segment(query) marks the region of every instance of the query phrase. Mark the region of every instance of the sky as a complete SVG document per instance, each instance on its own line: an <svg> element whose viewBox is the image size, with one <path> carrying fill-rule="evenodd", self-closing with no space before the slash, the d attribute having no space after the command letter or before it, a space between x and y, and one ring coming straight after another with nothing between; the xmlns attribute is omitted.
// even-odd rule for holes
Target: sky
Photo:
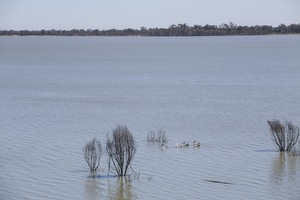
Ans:
<svg viewBox="0 0 300 200"><path fill-rule="evenodd" d="M124 29L129 28L140 29L140 27L153 28L167 28L173 24L187 24L191 26L196 25L217 25L232 22L238 25L245 25L249 26L256 25L268 25L277 26L283 23L287 25L300 23L300 0L0 0L0 30L28 30L55 29L60 30L83 29L97 29L101 30L114 29Z"/></svg>

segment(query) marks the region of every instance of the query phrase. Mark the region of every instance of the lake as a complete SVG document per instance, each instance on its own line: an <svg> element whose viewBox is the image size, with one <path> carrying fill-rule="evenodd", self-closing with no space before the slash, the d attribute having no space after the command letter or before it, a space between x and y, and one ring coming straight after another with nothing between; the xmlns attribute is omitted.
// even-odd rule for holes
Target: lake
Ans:
<svg viewBox="0 0 300 200"><path fill-rule="evenodd" d="M292 122L300 127L300 35L279 36L178 37L0 37L0 160L0 199L11 200L28 199L32 200L55 199L65 200L70 199L86 200L93 199L182 199L280 200L285 199L300 200L300 157L278 152L270 137L267 121L275 119ZM95 136L100 140L104 149L107 135L117 124L126 125L133 135L138 146L132 165L133 170L138 174L125 178L108 175L107 155L103 155L98 176L94 178L90 177L89 169L83 157L82 147ZM162 150L159 144L148 144L147 139L148 132L160 130L165 130L168 138L168 149ZM175 143L190 142L195 140L201 141L201 147L175 148Z"/></svg>

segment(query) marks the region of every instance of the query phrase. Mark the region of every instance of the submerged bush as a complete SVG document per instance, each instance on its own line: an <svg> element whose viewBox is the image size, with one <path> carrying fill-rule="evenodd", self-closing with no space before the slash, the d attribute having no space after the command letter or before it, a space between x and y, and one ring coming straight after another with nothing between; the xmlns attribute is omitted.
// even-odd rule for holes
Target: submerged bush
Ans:
<svg viewBox="0 0 300 200"><path fill-rule="evenodd" d="M157 131L157 133L153 131L148 132L147 138L147 142L154 143L167 143L168 139L167 138L167 134L166 136L165 130L164 130L161 129Z"/></svg>
<svg viewBox="0 0 300 200"><path fill-rule="evenodd" d="M103 153L102 148L100 141L95 138L94 137L91 141L87 142L85 146L83 148L83 152L84 158L87 163L89 167L91 172L94 172L99 168L100 164L100 160Z"/></svg>
<svg viewBox="0 0 300 200"><path fill-rule="evenodd" d="M299 138L298 142L297 146L296 144L292 151L292 154L295 156L300 156L300 140Z"/></svg>
<svg viewBox="0 0 300 200"><path fill-rule="evenodd" d="M134 156L136 152L136 146L135 141L132 134L124 124L124 126L118 125L117 125L115 129L112 130L112 136L107 135L106 150L107 153L109 158L109 165L108 167L111 172L115 173L119 176L126 176L129 166L130 166Z"/></svg>
<svg viewBox="0 0 300 200"><path fill-rule="evenodd" d="M271 138L274 142L280 151L291 151L297 143L299 138L299 134L300 132L299 127L296 126L291 123L293 122L287 122L289 121L283 122L278 121L280 120L274 120L272 121L267 121L270 127L270 130Z"/></svg>

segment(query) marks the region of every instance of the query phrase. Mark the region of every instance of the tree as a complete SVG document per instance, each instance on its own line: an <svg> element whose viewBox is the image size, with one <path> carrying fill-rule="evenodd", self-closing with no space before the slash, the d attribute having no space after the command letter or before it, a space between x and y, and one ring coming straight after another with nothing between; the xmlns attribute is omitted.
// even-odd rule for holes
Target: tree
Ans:
<svg viewBox="0 0 300 200"><path fill-rule="evenodd" d="M87 142L85 146L83 147L83 151L84 157L89 167L91 172L96 172L100 165L100 160L102 155L103 155L102 147L100 141L99 141L95 138L94 137L91 141Z"/></svg>
<svg viewBox="0 0 300 200"><path fill-rule="evenodd" d="M279 149L279 151L291 151L298 141L300 132L299 127L293 125L292 122L287 122L289 121L283 122L282 123L278 120L274 120L272 121L268 121L268 123L270 127L271 138L277 146Z"/></svg>
<svg viewBox="0 0 300 200"><path fill-rule="evenodd" d="M117 125L115 129L112 130L112 137L109 136L109 133L107 136L106 149L109 159L109 170L118 174L118 176L126 176L127 172L128 169L131 163L136 152L136 148L137 148L132 134L125 125L121 126L122 125Z"/></svg>

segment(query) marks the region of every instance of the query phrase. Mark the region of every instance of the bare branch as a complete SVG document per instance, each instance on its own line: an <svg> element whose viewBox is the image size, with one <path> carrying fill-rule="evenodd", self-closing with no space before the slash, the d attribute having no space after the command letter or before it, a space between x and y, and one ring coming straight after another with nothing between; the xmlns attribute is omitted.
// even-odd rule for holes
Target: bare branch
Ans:
<svg viewBox="0 0 300 200"><path fill-rule="evenodd" d="M156 133L153 131L148 132L147 139L148 142L153 143L167 143L168 139L167 138L167 134L166 136L165 130L161 129L157 131L157 136Z"/></svg>
<svg viewBox="0 0 300 200"><path fill-rule="evenodd" d="M100 141L99 141L95 138L94 137L91 141L87 142L85 146L83 148L83 152L84 158L86 161L89 167L91 172L93 172L97 170L99 168L100 164L100 160L103 153L102 148Z"/></svg>
<svg viewBox="0 0 300 200"><path fill-rule="evenodd" d="M280 151L291 151L293 148L297 143L299 139L299 136L300 132L298 127L293 125L292 122L286 122L282 123L278 120L274 120L272 121L268 121L269 127L270 125L270 130L271 138L277 146L278 147Z"/></svg>
<svg viewBox="0 0 300 200"><path fill-rule="evenodd" d="M109 136L109 134L107 135L106 150L107 153L109 158L109 170L115 172L120 176L126 176L127 171L134 156L136 151L136 147L135 142L133 136L126 126L117 125L115 129L112 130L112 137Z"/></svg>

